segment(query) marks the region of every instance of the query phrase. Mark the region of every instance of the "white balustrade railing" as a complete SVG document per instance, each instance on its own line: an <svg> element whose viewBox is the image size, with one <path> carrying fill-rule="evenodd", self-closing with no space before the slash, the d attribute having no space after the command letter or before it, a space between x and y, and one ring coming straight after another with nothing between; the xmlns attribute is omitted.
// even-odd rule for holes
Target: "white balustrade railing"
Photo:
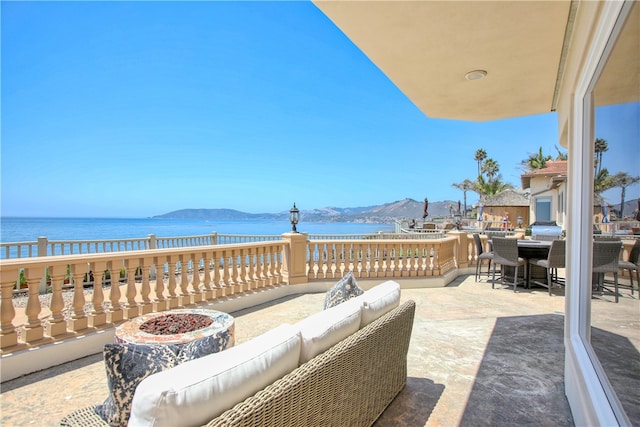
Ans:
<svg viewBox="0 0 640 427"><path fill-rule="evenodd" d="M457 233L441 239L378 238L384 234L364 239L311 239L306 236L306 245L298 246L284 234L281 239L256 242L140 250L126 250L0 260L0 349L4 354L113 326L139 315L194 305L274 285L288 284L289 277L304 277L306 282L338 279L351 270L358 278L407 278L441 276L461 265L466 266L476 257L466 233ZM305 264L282 265L292 258L306 260ZM195 239L192 244L203 243Z"/></svg>
<svg viewBox="0 0 640 427"><path fill-rule="evenodd" d="M344 276L346 272L352 271L357 278L399 278L433 276L437 276L445 274L456 267L456 262L454 250L457 238L446 238L437 241L417 240L361 240L357 241L345 240L312 240L308 241L307 262L307 274L309 280L337 279Z"/></svg>
<svg viewBox="0 0 640 427"><path fill-rule="evenodd" d="M282 260L284 240L261 243L118 252L0 260L0 348L4 353L6 349L18 350L26 345L42 345L72 334L79 335L101 328L113 326L123 321L143 314L199 304L203 302L283 283ZM123 283L113 286L114 278L120 277L120 271L124 272ZM22 283L26 287L16 294L14 289ZM86 289L89 277L93 277L93 285ZM104 281L106 275L111 277L110 281ZM167 273L152 275L154 271ZM64 290L64 286L71 286L71 290Z"/></svg>

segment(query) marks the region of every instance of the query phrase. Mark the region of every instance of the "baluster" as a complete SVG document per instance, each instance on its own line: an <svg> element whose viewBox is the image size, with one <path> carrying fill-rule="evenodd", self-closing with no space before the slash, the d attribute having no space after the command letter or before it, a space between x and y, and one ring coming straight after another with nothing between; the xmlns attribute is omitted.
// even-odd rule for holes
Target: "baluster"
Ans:
<svg viewBox="0 0 640 427"><path fill-rule="evenodd" d="M203 292L201 288L200 271L200 259L193 252L190 256L193 271L192 274L192 284L191 282L192 290L192 301L195 305L202 301L204 296Z"/></svg>
<svg viewBox="0 0 640 427"><path fill-rule="evenodd" d="M58 265L48 267L52 285L52 294L50 306L51 314L52 312L51 318L45 325L45 331L47 336L54 337L66 334L67 326L62 313L64 306L64 300L62 294L62 286L66 272L66 265Z"/></svg>
<svg viewBox="0 0 640 427"><path fill-rule="evenodd" d="M117 323L123 321L123 311L120 302L121 295L119 279L120 279L120 270L115 267L112 268L113 264L112 262L109 262L110 266L111 276L111 286L109 295L109 299L111 303L111 308L107 312L107 322L112 323Z"/></svg>
<svg viewBox="0 0 640 427"><path fill-rule="evenodd" d="M238 253L237 249L231 249L230 254L231 279L231 283L233 288L233 294L240 294L242 291L242 286L239 281L238 268L238 259L237 253Z"/></svg>
<svg viewBox="0 0 640 427"><path fill-rule="evenodd" d="M246 255L247 249L245 248L239 248L239 281L242 288L242 292L248 291L250 289L249 282L247 276L247 268L246 264L247 254Z"/></svg>
<svg viewBox="0 0 640 427"><path fill-rule="evenodd" d="M384 253L382 244L380 242L376 242L375 245L375 254L374 252L376 269L375 273L375 277L379 278L380 277L384 277Z"/></svg>
<svg viewBox="0 0 640 427"><path fill-rule="evenodd" d="M434 252L432 266L432 274L435 275L440 275L441 271L440 260L440 253L442 249L442 247L439 243L437 246L434 243Z"/></svg>
<svg viewBox="0 0 640 427"><path fill-rule="evenodd" d="M153 311L155 307L155 303L152 304L150 296L151 292L151 268L154 264L152 259L140 258L138 262L142 271L142 284L140 284L140 298L143 302L139 305L140 309L140 316L144 315ZM158 282L158 275L160 275L160 280L162 283L162 272L159 272L156 268L156 287Z"/></svg>
<svg viewBox="0 0 640 427"><path fill-rule="evenodd" d="M88 318L84 310L86 302L84 291L83 281L86 273L88 279L89 274L88 267L85 272L80 268L78 264L72 264L70 268L70 273L72 277L74 289L73 300L73 313L67 323L68 330L77 331L85 330L88 326Z"/></svg>
<svg viewBox="0 0 640 427"><path fill-rule="evenodd" d="M220 255L214 251L212 258L213 267L212 287L214 290L214 298L218 298L224 296L223 291L220 282L221 278L220 277Z"/></svg>
<svg viewBox="0 0 640 427"><path fill-rule="evenodd" d="M307 276L308 280L312 280L317 276L314 270L316 265L315 258L315 254L318 249L318 245L310 242L307 246L308 248L308 269Z"/></svg>
<svg viewBox="0 0 640 427"><path fill-rule="evenodd" d="M274 261L274 268L273 272L274 280L274 284L282 284L282 256L284 248L282 245L275 244L273 247Z"/></svg>
<svg viewBox="0 0 640 427"><path fill-rule="evenodd" d="M18 269L1 268L0 271L0 290L1 294L0 307L0 349L4 350L18 344L18 336L13 322L15 318L16 314L13 302L13 291L19 278Z"/></svg>
<svg viewBox="0 0 640 427"><path fill-rule="evenodd" d="M275 246L270 245L266 247L269 252L269 285L274 286L278 284L278 279L276 276L276 259L277 255Z"/></svg>
<svg viewBox="0 0 640 427"><path fill-rule="evenodd" d="M211 253L207 252L203 254L204 264L203 281L204 289L204 293L203 297L205 301L213 300L216 296L215 291L215 283L213 283L213 279L211 274L212 262Z"/></svg>
<svg viewBox="0 0 640 427"><path fill-rule="evenodd" d="M125 259L124 262L126 273L127 282L126 293L127 304L123 312L125 319L131 319L137 317L139 313L139 307L135 299L137 294L135 279L135 275L139 264L138 263L128 259Z"/></svg>
<svg viewBox="0 0 640 427"><path fill-rule="evenodd" d="M188 274L189 255L179 255L180 265L180 284L179 307L187 307L192 305L191 295L188 289L189 285Z"/></svg>
<svg viewBox="0 0 640 427"><path fill-rule="evenodd" d="M103 307L104 299L103 284L104 274L106 267L106 262L95 262L91 264L94 278L92 299L93 309L90 314L89 319L89 326L94 327L98 327L106 324L106 314Z"/></svg>
<svg viewBox="0 0 640 427"><path fill-rule="evenodd" d="M258 288L255 273L255 248L251 246L248 250L248 277L249 289L253 290Z"/></svg>
<svg viewBox="0 0 640 427"><path fill-rule="evenodd" d="M352 270L355 277L360 278L362 277L363 263L363 249L362 251L363 245L360 243L352 245L354 253L353 266Z"/></svg>
<svg viewBox="0 0 640 427"><path fill-rule="evenodd" d="M167 310L169 307L169 302L165 295L164 274L164 261L163 257L154 257L152 260L142 259L143 278L141 290L141 295L144 302L142 309L141 314L146 314L152 312L161 312ZM156 272L155 298L152 304L150 304L149 293L150 295L150 285L149 281L151 265L154 264ZM146 292L146 301L145 298L145 288Z"/></svg>
<svg viewBox="0 0 640 427"><path fill-rule="evenodd" d="M39 315L41 312L41 307L39 299L39 286L42 275L35 275L31 269L24 269L24 276L27 281L28 287L28 298L25 313L27 316L27 322L24 331L22 331L20 338L27 343L31 343L43 339L44 335L44 330Z"/></svg>
<svg viewBox="0 0 640 427"><path fill-rule="evenodd" d="M414 244L408 244L408 252L407 257L408 255L407 272L407 276L410 277L416 276L416 268L415 261L416 263L415 252L415 248Z"/></svg>
<svg viewBox="0 0 640 427"><path fill-rule="evenodd" d="M265 288L270 285L269 270L269 252L266 246L262 246L261 272L261 278L263 283Z"/></svg>
<svg viewBox="0 0 640 427"><path fill-rule="evenodd" d="M222 250L221 266L222 270L221 284L223 288L223 293L224 297L233 295L233 288L230 281L229 260L228 250Z"/></svg>
<svg viewBox="0 0 640 427"><path fill-rule="evenodd" d="M165 258L167 259L168 273L168 282L167 289L169 294L168 301L168 307L169 309L177 307L179 303L179 298L176 293L177 284L176 281L176 262L172 258L170 254Z"/></svg>

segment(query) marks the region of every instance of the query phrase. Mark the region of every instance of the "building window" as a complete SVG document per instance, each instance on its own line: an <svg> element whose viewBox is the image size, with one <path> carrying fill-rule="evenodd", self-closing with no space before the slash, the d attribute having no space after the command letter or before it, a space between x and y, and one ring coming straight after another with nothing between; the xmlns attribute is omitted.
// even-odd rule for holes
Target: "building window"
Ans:
<svg viewBox="0 0 640 427"><path fill-rule="evenodd" d="M536 221L551 221L551 197L545 197L543 198L537 198L535 206L536 211L535 213L536 217Z"/></svg>

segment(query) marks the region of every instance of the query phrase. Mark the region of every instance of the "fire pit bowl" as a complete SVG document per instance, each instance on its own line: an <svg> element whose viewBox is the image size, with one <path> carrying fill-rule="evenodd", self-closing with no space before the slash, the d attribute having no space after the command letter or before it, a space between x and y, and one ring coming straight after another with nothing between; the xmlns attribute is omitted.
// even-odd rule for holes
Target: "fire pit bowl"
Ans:
<svg viewBox="0 0 640 427"><path fill-rule="evenodd" d="M119 343L146 344L163 344L182 345L208 337L229 335L229 347L234 345L234 319L229 314L213 310L201 309L185 309L154 313L137 317L126 322L116 328L115 333L115 341Z"/></svg>

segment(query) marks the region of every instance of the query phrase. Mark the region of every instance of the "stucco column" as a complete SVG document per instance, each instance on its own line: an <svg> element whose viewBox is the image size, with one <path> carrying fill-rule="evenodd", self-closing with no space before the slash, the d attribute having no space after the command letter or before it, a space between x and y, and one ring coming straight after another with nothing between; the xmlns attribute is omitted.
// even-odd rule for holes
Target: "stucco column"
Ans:
<svg viewBox="0 0 640 427"><path fill-rule="evenodd" d="M469 266L468 249L468 236L466 232L462 231L451 231L446 235L457 238L456 259L458 268L465 268Z"/></svg>
<svg viewBox="0 0 640 427"><path fill-rule="evenodd" d="M290 285L307 283L307 261L306 257L307 253L307 235L300 233L285 233L282 235L285 243L283 253L283 259L282 272L284 281Z"/></svg>

